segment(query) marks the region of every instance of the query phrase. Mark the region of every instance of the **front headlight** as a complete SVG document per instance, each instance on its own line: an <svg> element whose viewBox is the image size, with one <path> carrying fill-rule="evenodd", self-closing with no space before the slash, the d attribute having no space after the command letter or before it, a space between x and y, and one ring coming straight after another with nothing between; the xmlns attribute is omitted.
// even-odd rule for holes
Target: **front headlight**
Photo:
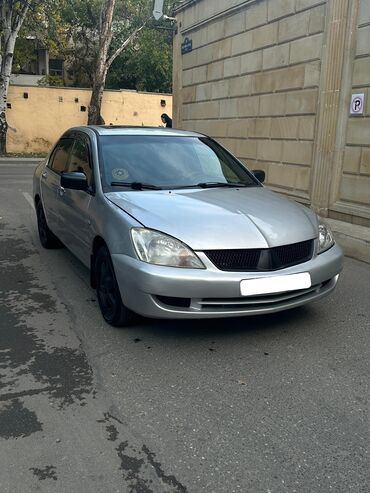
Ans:
<svg viewBox="0 0 370 493"><path fill-rule="evenodd" d="M164 266L201 269L205 268L201 261L191 249L181 242L172 237L157 231L143 228L133 228L131 231L132 240L137 254L140 260L152 264Z"/></svg>
<svg viewBox="0 0 370 493"><path fill-rule="evenodd" d="M332 247L334 243L334 239L331 231L329 227L329 226L320 221L319 224L319 237L318 254L322 253Z"/></svg>

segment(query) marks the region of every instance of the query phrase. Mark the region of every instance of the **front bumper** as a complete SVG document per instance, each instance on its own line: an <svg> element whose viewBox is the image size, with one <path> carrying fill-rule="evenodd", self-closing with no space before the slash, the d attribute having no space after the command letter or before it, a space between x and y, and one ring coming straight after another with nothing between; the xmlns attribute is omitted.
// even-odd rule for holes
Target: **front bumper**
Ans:
<svg viewBox="0 0 370 493"><path fill-rule="evenodd" d="M265 314L296 307L321 298L334 290L342 265L343 254L341 249L336 243L331 249L313 258L308 262L274 272L227 272L218 270L202 253L198 254L206 266L205 270L164 267L147 264L129 256L118 254L111 255L123 302L129 308L135 312L145 316L156 318L211 318ZM312 287L304 290L250 297L240 296L240 282L245 279L310 272ZM172 298L189 299L189 307L174 306L163 301L163 297Z"/></svg>

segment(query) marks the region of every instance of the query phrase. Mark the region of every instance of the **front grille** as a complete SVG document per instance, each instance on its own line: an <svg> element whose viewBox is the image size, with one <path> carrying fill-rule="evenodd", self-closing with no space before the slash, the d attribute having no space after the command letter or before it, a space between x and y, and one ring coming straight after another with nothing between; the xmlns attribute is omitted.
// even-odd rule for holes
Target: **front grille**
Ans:
<svg viewBox="0 0 370 493"><path fill-rule="evenodd" d="M218 269L225 271L271 271L281 269L308 261L312 258L314 245L314 240L309 240L303 242L266 249L246 249L224 250L208 250L203 252Z"/></svg>

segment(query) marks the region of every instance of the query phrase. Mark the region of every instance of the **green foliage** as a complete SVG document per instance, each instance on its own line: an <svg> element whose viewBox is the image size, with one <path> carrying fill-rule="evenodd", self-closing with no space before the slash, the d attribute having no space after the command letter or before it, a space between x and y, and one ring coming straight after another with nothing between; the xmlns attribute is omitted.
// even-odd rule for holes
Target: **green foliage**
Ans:
<svg viewBox="0 0 370 493"><path fill-rule="evenodd" d="M38 83L39 86L49 86L60 87L64 86L64 82L62 77L58 75L46 75L39 80Z"/></svg>
<svg viewBox="0 0 370 493"><path fill-rule="evenodd" d="M13 67L16 72L28 63L36 60L36 49L47 48L51 58L64 58L67 72L66 84L81 87L91 87L97 55L100 14L104 0L33 0L32 7L21 30L16 47ZM116 0L113 28L114 34L109 54L113 54L134 29L146 22L146 26L139 34L133 43L129 44L115 60L108 72L107 81L107 88L124 88L155 92L172 92L172 50L173 24L169 21L161 20L157 23L152 16L153 0ZM166 0L165 11L170 15L175 0Z"/></svg>
<svg viewBox="0 0 370 493"><path fill-rule="evenodd" d="M142 33L134 45L129 46L123 52L113 63L107 77L106 87L113 89L123 88L154 92L172 92L172 32L147 29Z"/></svg>

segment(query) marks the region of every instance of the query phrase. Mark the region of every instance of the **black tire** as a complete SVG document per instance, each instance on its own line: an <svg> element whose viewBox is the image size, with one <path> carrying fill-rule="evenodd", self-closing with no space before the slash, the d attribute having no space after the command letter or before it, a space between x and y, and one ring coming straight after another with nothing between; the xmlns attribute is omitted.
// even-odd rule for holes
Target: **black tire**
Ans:
<svg viewBox="0 0 370 493"><path fill-rule="evenodd" d="M97 297L102 315L106 322L115 327L124 327L132 324L136 319L135 314L122 303L122 300L109 251L106 247L102 246L96 253L94 267L95 265L95 273Z"/></svg>
<svg viewBox="0 0 370 493"><path fill-rule="evenodd" d="M40 200L36 207L37 221L39 237L41 244L44 248L49 249L57 248L62 246L60 242L56 236L52 232L48 227L44 211Z"/></svg>

